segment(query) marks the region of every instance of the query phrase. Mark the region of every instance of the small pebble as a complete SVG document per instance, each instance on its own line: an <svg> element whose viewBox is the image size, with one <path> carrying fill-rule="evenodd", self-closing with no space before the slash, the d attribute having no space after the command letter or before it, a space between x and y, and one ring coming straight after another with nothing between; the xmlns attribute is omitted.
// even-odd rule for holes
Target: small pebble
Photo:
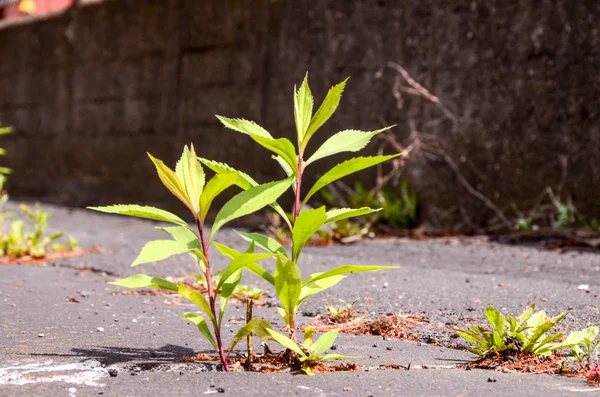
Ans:
<svg viewBox="0 0 600 397"><path fill-rule="evenodd" d="M108 368L108 374L112 377L117 377L118 373L118 370L114 368L110 368L109 370Z"/></svg>
<svg viewBox="0 0 600 397"><path fill-rule="evenodd" d="M104 328L100 327L98 327L97 330L97 332L104 332Z"/></svg>
<svg viewBox="0 0 600 397"><path fill-rule="evenodd" d="M217 388L217 392L220 393L225 393L225 389L223 388Z"/></svg>
<svg viewBox="0 0 600 397"><path fill-rule="evenodd" d="M389 351L393 350L393 347L388 346L386 349Z"/></svg>
<svg viewBox="0 0 600 397"><path fill-rule="evenodd" d="M373 346L374 347L378 347L378 343L374 343Z"/></svg>
<svg viewBox="0 0 600 397"><path fill-rule="evenodd" d="M494 383L496 382L496 379L492 378L488 378L487 382Z"/></svg>
<svg viewBox="0 0 600 397"><path fill-rule="evenodd" d="M69 393L76 393L77 389L73 387L72 387L68 389Z"/></svg>
<svg viewBox="0 0 600 397"><path fill-rule="evenodd" d="M331 350L337 350L338 348L338 346L334 344L334 345L331 346Z"/></svg>
<svg viewBox="0 0 600 397"><path fill-rule="evenodd" d="M39 336L37 337L41 337L39 338L46 336L42 333L41 333L37 335Z"/></svg>

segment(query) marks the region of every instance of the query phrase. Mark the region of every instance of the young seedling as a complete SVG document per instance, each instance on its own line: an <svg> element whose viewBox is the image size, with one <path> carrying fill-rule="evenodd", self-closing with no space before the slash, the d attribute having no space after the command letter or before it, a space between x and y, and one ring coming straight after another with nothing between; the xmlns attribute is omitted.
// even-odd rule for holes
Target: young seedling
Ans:
<svg viewBox="0 0 600 397"><path fill-rule="evenodd" d="M480 326L473 326L468 329L453 328L459 335L472 344L469 350L483 359L496 354L511 355L522 353L539 356L549 355L553 351L578 345L582 342L581 338L572 338L560 343L551 343L563 337L564 333L546 334L551 330L566 316L566 312L549 319L544 311L535 312L535 304L531 304L519 317L514 317L510 314L506 317L492 306L487 307L486 316L492 328L491 330Z"/></svg>
<svg viewBox="0 0 600 397"><path fill-rule="evenodd" d="M323 355L333 344L338 334L339 330L335 329L327 332L313 343L315 332L314 328L306 328L304 332L304 342L300 345L286 336L271 329L266 330L272 339L291 351L297 354L297 360L301 367L300 370L308 375L315 375L311 367L321 361L338 360L352 358L359 358L356 356L348 356L336 354L331 354Z"/></svg>
<svg viewBox="0 0 600 397"><path fill-rule="evenodd" d="M193 215L196 231L186 222L176 215L158 208L135 205L119 205L90 208L97 211L143 218L170 223L176 226L157 228L169 235L171 239L153 241L146 244L131 266L162 260L176 254L189 253L198 265L203 279L206 283L206 293L208 300L200 293L182 283L175 284L163 279L140 274L116 281L111 284L131 288L159 288L177 292L197 305L207 318L212 327L212 334L204 316L189 312L184 313L180 317L195 324L200 332L218 352L225 371L229 370L221 335L221 327L225 309L231 296L242 277L242 269L245 268L262 276L265 271L254 262L273 256L273 254L255 254L252 243L247 252L236 256L229 264L218 281L213 279L214 270L210 260L209 251L217 232L230 221L257 211L274 202L293 182L292 178L260 185L256 184L237 194L225 204L217 214L209 235L205 227L206 217L215 198L229 187L242 183L245 177L237 172L219 173L206 183L204 169L198 161L193 147L185 147L174 171L166 166L163 162L149 154L160 179L167 189L185 205Z"/></svg>
<svg viewBox="0 0 600 397"><path fill-rule="evenodd" d="M573 331L566 337L564 341L555 344L555 349L567 348L571 348L569 359L579 362L580 369L585 370L591 370L598 351L600 348L600 339L596 339L600 329L596 326L592 326L579 331Z"/></svg>
<svg viewBox="0 0 600 397"><path fill-rule="evenodd" d="M338 320L346 320L354 318L355 316L353 309L354 305L360 300L359 298L353 301L354 302L349 303L341 299L337 299L344 305L338 308L330 305L325 306L326 310L331 314L331 316Z"/></svg>
<svg viewBox="0 0 600 397"><path fill-rule="evenodd" d="M366 266L348 265L313 274L303 278L298 264L301 253L307 241L326 224L358 216L374 213L379 210L367 207L357 208L341 208L327 211L325 206L313 209L303 209L312 196L328 185L348 175L395 158L403 154L358 157L342 162L323 174L304 195L302 178L308 167L320 160L339 153L355 152L365 147L373 137L391 127L369 132L350 130L341 131L328 139L310 156L306 156L307 145L316 132L332 115L338 106L346 81L332 87L317 112L313 113L313 98L306 77L300 88L294 92L294 112L297 134L297 146L286 138L275 138L266 130L253 122L241 119L233 119L217 116L226 127L249 136L254 141L273 153L273 157L292 181L294 196L294 210L289 218L279 205L273 205L274 209L282 218L290 230L292 241L291 253L287 252L278 242L264 235L253 233L238 233L242 237L274 255L276 259L276 267L273 275L264 272L263 278L274 286L281 305L280 312L290 333L290 337L293 342L296 337L296 315L300 305L313 295L337 284L348 274L352 273L376 271L393 268L393 266ZM200 161L218 174L237 172L229 166L213 161L201 158ZM242 253L217 245L218 249L225 255L235 258ZM238 184L243 190L252 187L253 180L246 175Z"/></svg>

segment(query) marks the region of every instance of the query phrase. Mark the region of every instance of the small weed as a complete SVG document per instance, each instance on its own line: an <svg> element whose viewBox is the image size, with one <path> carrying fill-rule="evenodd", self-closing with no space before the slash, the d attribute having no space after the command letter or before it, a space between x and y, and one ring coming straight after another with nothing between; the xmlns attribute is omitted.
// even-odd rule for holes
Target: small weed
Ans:
<svg viewBox="0 0 600 397"><path fill-rule="evenodd" d="M328 305L325 306L326 310L330 313L329 319L335 322L344 322L344 323L356 318L356 315L353 309L354 305L361 299L357 299L350 303L347 302L341 299L337 299L344 305L340 307L336 307Z"/></svg>

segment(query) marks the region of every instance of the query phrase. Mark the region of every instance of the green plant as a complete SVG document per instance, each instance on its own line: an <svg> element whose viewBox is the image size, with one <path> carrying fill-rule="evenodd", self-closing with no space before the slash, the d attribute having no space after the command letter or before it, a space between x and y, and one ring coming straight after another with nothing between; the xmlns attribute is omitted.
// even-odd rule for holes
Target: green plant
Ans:
<svg viewBox="0 0 600 397"><path fill-rule="evenodd" d="M570 359L577 361L581 369L590 370L596 357L597 352L600 348L600 339L596 339L600 329L596 326L592 326L582 330L573 332L568 335L563 342L556 343L556 349L571 347Z"/></svg>
<svg viewBox="0 0 600 397"><path fill-rule="evenodd" d="M292 236L292 247L290 256L278 242L264 235L253 233L238 233L243 237L276 257L276 267L273 275L264 276L266 280L273 284L281 304L279 310L290 332L291 339L295 340L296 324L296 314L301 304L313 295L337 284L349 273L385 270L392 266L364 266L348 265L313 274L303 278L298 262L302 250L308 240L326 224L350 218L374 213L379 210L367 207L326 210L325 206L313 209L303 209L309 199L323 188L343 177L394 158L402 154L385 156L357 157L338 164L321 176L302 198L302 177L308 166L321 159L343 152L355 152L365 147L374 136L390 128L367 132L352 130L341 131L326 140L310 157L306 158L305 153L309 141L320 127L331 117L338 106L346 81L331 88L318 110L313 115L313 98L306 77L299 89L294 89L294 112L297 134L297 147L287 138L274 139L269 132L253 122L241 119L233 119L217 116L222 123L228 128L247 135L257 143L272 152L274 158L293 182L292 186L294 193L294 208L291 218L279 207L274 208L286 223ZM223 164L200 158L202 163L217 173L232 172L231 168ZM232 250L220 250L234 259L239 253Z"/></svg>
<svg viewBox="0 0 600 397"><path fill-rule="evenodd" d="M346 188L343 190L348 191L348 197L343 197L338 193L337 189L332 188L322 191L322 197L325 202L335 207L341 207L348 205L353 208L367 206L381 208L378 212L364 216L367 220L367 228L376 227L382 225L388 226L394 228L410 228L416 226L418 222L418 200L417 193L411 189L407 181L403 181L400 185L399 194L390 186L385 184L370 190L366 188L364 184L360 182L356 182L353 190Z"/></svg>
<svg viewBox="0 0 600 397"><path fill-rule="evenodd" d="M266 272L254 262L273 256L272 254L253 254L254 244L251 244L246 253L236 255L229 264L219 279L213 280L214 270L209 258L209 247L214 244L221 249L228 249L214 241L217 232L230 221L259 210L275 201L293 183L291 178L260 185L252 181L253 187L245 176L237 172L219 173L205 183L205 173L197 158L193 147L185 147L174 171L168 167L160 160L149 154L160 179L167 189L185 205L193 215L198 234L180 217L164 210L152 207L135 205L118 205L90 208L97 211L138 217L171 223L176 226L157 228L169 235L172 239L151 241L144 246L132 266L162 260L176 254L189 253L197 263L201 272L197 278L205 280L208 300L200 293L182 283L175 284L163 279L140 274L112 282L112 284L129 288L159 288L174 291L195 303L206 316L212 327L212 334L204 317L198 314L189 312L184 313L180 317L195 324L200 332L218 352L225 371L229 371L228 362L224 350L221 335L221 327L225 309L232 294L242 277L242 269L245 268L262 276ZM214 199L228 188L237 184L243 184L248 188L230 199L219 211L209 234L205 233L205 220Z"/></svg>
<svg viewBox="0 0 600 397"><path fill-rule="evenodd" d="M2 175L6 175L12 173L12 169L5 167L0 167L0 176L2 179L2 183L4 183L4 176ZM13 128L9 127L1 127L0 125L0 136L6 135L11 133ZM4 155L6 154L6 150L4 148L0 148L0 156Z"/></svg>
<svg viewBox="0 0 600 397"><path fill-rule="evenodd" d="M65 242L58 242L58 240L66 235L61 232L55 233L48 236L46 232L49 218L51 217L50 213L43 211L37 204L34 210L24 204L20 204L19 209L24 219L16 219L12 221L8 232L3 232L3 225L6 220L16 216L11 212L4 212L2 211L9 199L9 195L2 191L5 180L4 176L0 174L0 255L10 255L18 257L29 256L36 258L44 257L50 251L57 251L72 250L77 247L77 240L71 236L67 236Z"/></svg>
<svg viewBox="0 0 600 397"><path fill-rule="evenodd" d="M468 329L453 328L459 335L473 345L468 350L483 358L496 354L511 355L522 353L534 355L547 355L556 350L577 345L580 341L571 340L557 344L552 342L563 337L564 333L556 333L547 335L567 314L566 312L554 317L548 318L544 311L535 312L535 304L531 304L520 316L515 318L511 315L504 316L492 306L487 307L486 316L492 328L491 329L479 326L472 326Z"/></svg>
<svg viewBox="0 0 600 397"><path fill-rule="evenodd" d="M178 216L158 208L135 205L119 205L90 208L102 212L132 216L171 223L176 226L158 227L172 238L146 243L132 266L164 259L176 254L189 253L198 264L202 273L196 279L205 281L207 297L181 283L177 285L166 280L139 274L111 283L130 288L159 288L175 291L198 305L212 326L212 332L203 316L193 313L184 313L181 317L195 324L218 352L225 371L229 368L221 338L221 325L227 302L241 279L244 268L258 275L274 286L281 305L280 311L290 332L291 338L295 338L297 310L306 299L338 283L349 273L384 270L393 266L364 266L348 265L310 275L303 279L297 263L302 249L309 238L325 224L352 217L373 213L378 210L367 208L352 209L346 208L326 211L325 207L301 211L306 202L323 187L347 175L380 163L400 155L353 158L334 167L320 178L301 200L302 175L308 165L318 160L337 153L358 151L366 145L373 136L387 129L370 132L351 130L342 131L327 140L312 156L305 160L304 153L310 138L331 116L337 107L346 82L332 88L318 111L312 116L312 97L306 78L295 96L295 115L298 134L298 152L287 138L274 139L266 130L251 121L230 119L217 116L225 126L248 135L257 143L274 152L275 158L287 175L286 179L259 185L252 177L225 164L197 157L193 147L186 147L174 171L169 168L161 161L149 155L157 170L159 178L172 194L185 204L193 215L197 232ZM290 256L278 242L266 236L250 233L238 233L251 243L248 250L243 253L214 241L217 232L230 221L260 210L269 205L280 215L291 231L293 243ZM209 236L205 232L205 219L214 198L234 184L243 190L229 200L217 214ZM253 333L262 338L272 339L269 322L259 319L251 319L236 334L229 351L242 339ZM213 246L231 261L219 278L215 279L215 273L209 258L209 249ZM294 215L288 217L276 200L291 186L295 193ZM274 256L276 263L274 274L270 274L255 262ZM205 176L202 164L215 172L215 176L205 184ZM255 245L267 250L266 254L254 254Z"/></svg>
<svg viewBox="0 0 600 397"><path fill-rule="evenodd" d="M266 329L266 331L272 339L291 351L297 354L297 360L300 365L300 370L308 375L315 375L311 367L321 361L337 360L341 359L356 358L356 356L348 356L336 354L331 354L323 355L333 344L338 334L339 330L335 329L325 333L317 340L313 342L315 334L314 328L306 328L304 331L304 342L300 345L293 340L271 329Z"/></svg>
<svg viewBox="0 0 600 397"><path fill-rule="evenodd" d="M528 218L518 218L515 224L515 230L530 233L539 229L538 225L532 224L532 220Z"/></svg>
<svg viewBox="0 0 600 397"><path fill-rule="evenodd" d="M335 306L326 305L326 310L328 310L331 315L338 318L353 313L353 309L354 305L361 299L357 299L350 303L347 302L341 299L337 299L344 305L341 307L337 307L339 308L333 307Z"/></svg>

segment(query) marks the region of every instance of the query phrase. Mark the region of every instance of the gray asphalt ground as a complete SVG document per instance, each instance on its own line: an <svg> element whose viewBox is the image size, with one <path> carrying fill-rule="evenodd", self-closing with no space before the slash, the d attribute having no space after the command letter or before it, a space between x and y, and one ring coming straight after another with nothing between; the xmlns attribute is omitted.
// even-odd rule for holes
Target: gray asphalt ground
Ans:
<svg viewBox="0 0 600 397"><path fill-rule="evenodd" d="M364 357L355 361L364 371L322 374L312 377L289 374L225 373L215 371L211 365L182 363L182 356L209 351L209 345L199 335L194 326L179 319L176 314L195 309L175 296L139 296L110 294L120 289L106 282L141 272L160 277L181 277L196 270L186 255L132 269L130 265L146 241L165 236L153 228L153 222L45 205L53 214L51 229L67 231L78 238L83 248L99 247L102 253L53 261L44 266L20 265L0 265L0 396L189 396L220 394L240 396L320 395L395 396L565 396L598 391L580 379L546 375L527 375L481 370L468 371L454 367L475 357L468 352L444 347L460 342L448 326L484 323L484 308L491 304L505 312L517 313L533 302L550 315L570 311L562 326L565 332L600 323L600 255L589 253L547 251L489 243L485 237L414 240L389 238L365 241L352 246L308 247L301 258L303 275L345 264L398 265L399 270L353 275L303 306L300 320L305 323L326 312L325 304L336 305L338 297L347 301L361 298L356 307L369 317L387 313L425 313L431 321L417 331L421 343L372 337L341 335L337 342L337 353ZM226 314L225 339L230 340L245 311L233 305ZM216 240L242 250L247 244L231 230L224 230ZM256 308L255 315L281 325L274 308ZM410 370L382 370L378 366L392 363L410 366ZM263 282L250 276L243 282L267 288ZM224 266L226 260L214 256L216 266ZM589 293L577 287L583 284L589 285ZM77 298L81 303L67 302L67 298Z"/></svg>

